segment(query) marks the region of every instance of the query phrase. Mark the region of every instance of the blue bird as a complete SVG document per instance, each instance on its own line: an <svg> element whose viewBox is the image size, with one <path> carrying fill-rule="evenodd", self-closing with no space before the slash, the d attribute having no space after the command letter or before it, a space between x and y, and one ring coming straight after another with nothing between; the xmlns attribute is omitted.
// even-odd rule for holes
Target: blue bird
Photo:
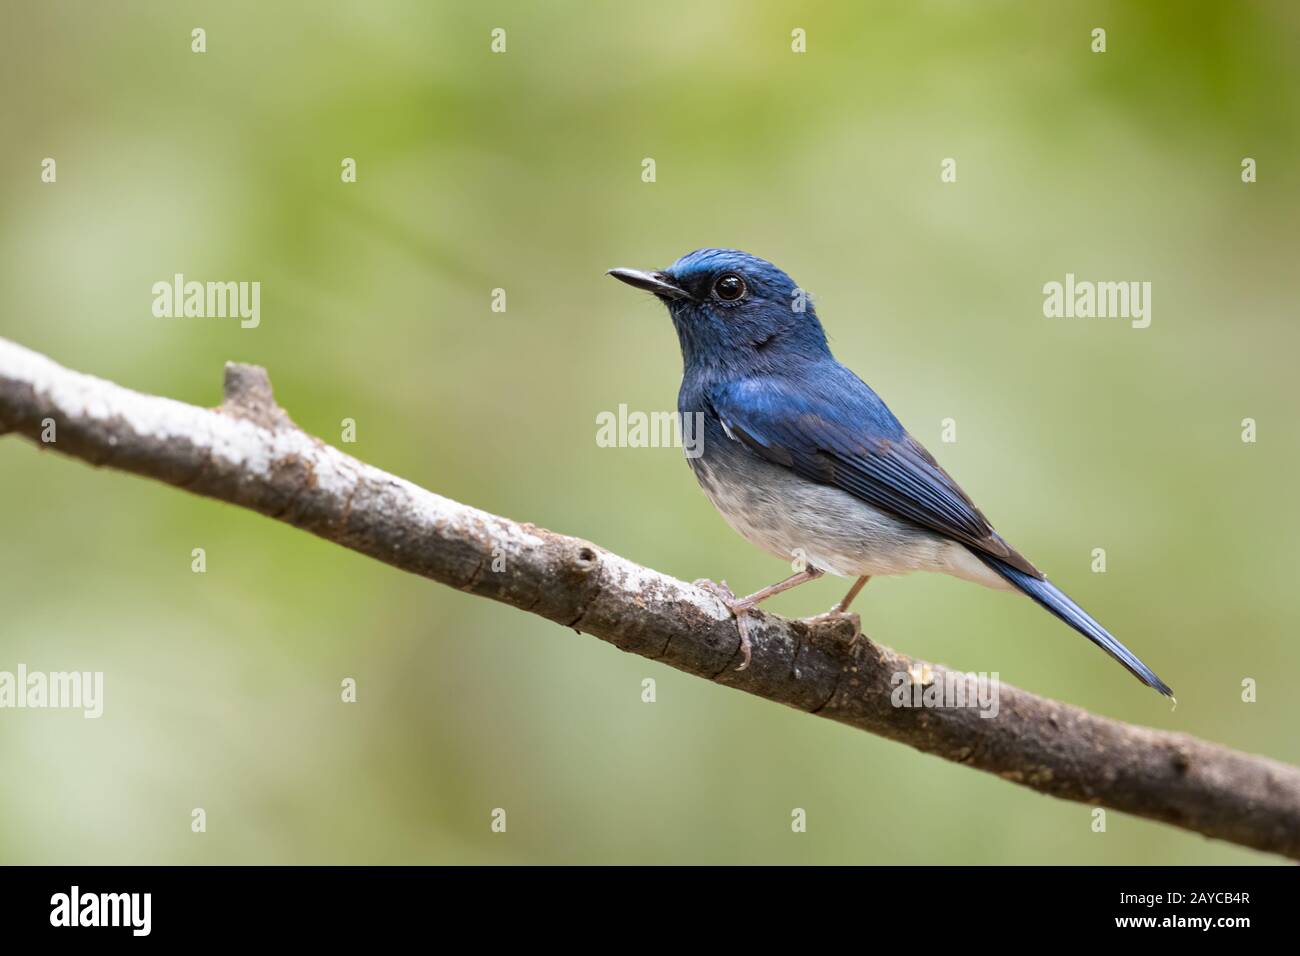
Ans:
<svg viewBox="0 0 1300 956"><path fill-rule="evenodd" d="M1143 683L1172 698L1172 691L1157 675L1004 540L935 459L904 428L872 389L833 357L813 305L785 272L761 258L733 249L704 249L689 253L662 272L610 269L609 275L658 297L668 308L680 342L685 367L677 405L682 416L700 413L704 431L700 455L687 458L702 488L731 527L755 545L802 568L791 577L742 598L708 580L695 582L719 595L737 618L744 670L751 658L750 613L764 599L828 573L855 580L847 595L823 617L851 617L849 605L871 577L925 571L947 574L992 588L1021 591L1107 652Z"/></svg>

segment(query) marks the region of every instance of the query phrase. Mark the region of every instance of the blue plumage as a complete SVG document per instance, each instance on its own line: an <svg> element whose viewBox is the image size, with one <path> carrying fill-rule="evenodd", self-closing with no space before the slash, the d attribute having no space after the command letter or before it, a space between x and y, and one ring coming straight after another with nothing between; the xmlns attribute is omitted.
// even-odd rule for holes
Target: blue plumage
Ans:
<svg viewBox="0 0 1300 956"><path fill-rule="evenodd" d="M781 558L805 558L807 567L786 580L740 600L725 591L722 596L737 615L746 665L748 661L747 613L764 598L829 572L858 579L851 591L830 613L846 614L849 603L869 577L923 570L949 574L988 586L1020 590L1108 652L1143 682L1172 697L1166 684L996 533L984 515L865 383L833 358L811 301L776 265L737 250L707 249L688 254L662 272L610 270L616 278L656 294L669 308L683 352L684 372L678 402L681 413L703 413L705 426L704 454L689 461L705 491L726 520L747 539Z"/></svg>
<svg viewBox="0 0 1300 956"><path fill-rule="evenodd" d="M1103 649L1141 681L1165 695L1173 698L1173 692L1153 671L1062 591L1045 578L1036 578L993 558L986 558L986 563L1016 587L1054 615L1068 624Z"/></svg>

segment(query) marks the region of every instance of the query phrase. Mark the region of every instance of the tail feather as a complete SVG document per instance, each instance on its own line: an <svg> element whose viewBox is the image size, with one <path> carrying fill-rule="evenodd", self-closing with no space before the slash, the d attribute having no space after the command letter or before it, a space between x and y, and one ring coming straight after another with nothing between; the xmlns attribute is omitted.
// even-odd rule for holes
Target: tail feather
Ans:
<svg viewBox="0 0 1300 956"><path fill-rule="evenodd" d="M976 553L983 562L1016 588L1100 647L1146 685L1173 699L1173 692L1152 670L1057 587L1045 579L1037 578L988 555Z"/></svg>

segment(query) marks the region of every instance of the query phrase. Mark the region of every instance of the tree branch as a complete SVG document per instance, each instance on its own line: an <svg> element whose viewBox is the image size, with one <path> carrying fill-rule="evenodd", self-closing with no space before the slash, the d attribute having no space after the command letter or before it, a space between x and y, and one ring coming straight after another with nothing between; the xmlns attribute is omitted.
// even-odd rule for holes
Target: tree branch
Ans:
<svg viewBox="0 0 1300 956"><path fill-rule="evenodd" d="M895 675L906 672L922 683L944 681L949 672L863 639L851 647L846 623L810 625L765 614L754 631L752 666L737 672L739 633L727 610L713 595L583 541L513 521L444 498L348 456L299 430L274 401L265 371L254 366L227 364L223 405L211 410L142 394L61 367L45 357L0 338L0 433L17 432L40 444L47 419L54 422L56 440L46 446L93 464L131 472L262 513L404 570L535 614L685 672L900 742L1055 797L1113 808L1239 844L1300 859L1300 769L1183 735L1127 725L1002 684L996 718L981 718L975 708L909 708L891 704Z"/></svg>

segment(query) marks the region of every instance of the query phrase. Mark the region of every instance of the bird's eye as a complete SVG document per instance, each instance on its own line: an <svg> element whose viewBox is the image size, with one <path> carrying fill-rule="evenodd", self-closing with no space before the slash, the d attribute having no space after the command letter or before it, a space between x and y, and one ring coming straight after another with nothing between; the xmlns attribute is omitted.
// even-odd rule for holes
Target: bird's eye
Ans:
<svg viewBox="0 0 1300 956"><path fill-rule="evenodd" d="M744 281L740 276L734 273L725 273L716 280L713 287L713 293L720 299L726 301L734 301L740 298L745 294L746 288Z"/></svg>

